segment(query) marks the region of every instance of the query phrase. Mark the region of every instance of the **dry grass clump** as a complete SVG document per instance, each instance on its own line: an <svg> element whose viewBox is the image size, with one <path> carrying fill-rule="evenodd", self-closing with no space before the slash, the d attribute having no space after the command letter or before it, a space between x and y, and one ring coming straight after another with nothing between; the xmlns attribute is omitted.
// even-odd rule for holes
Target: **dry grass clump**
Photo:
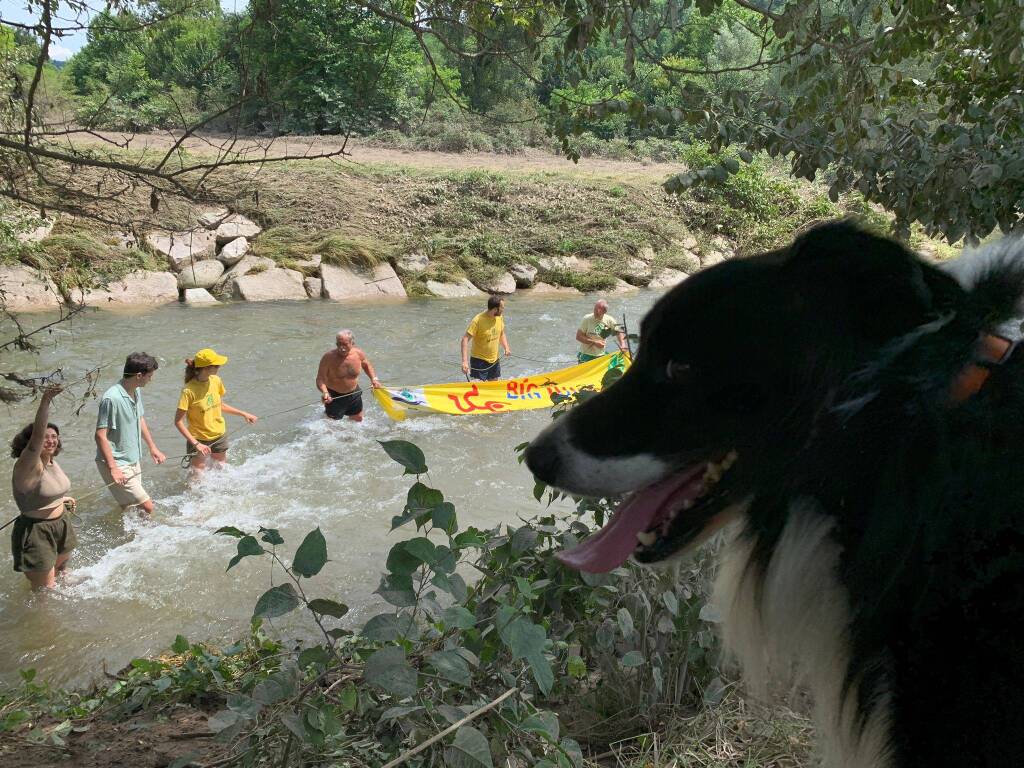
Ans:
<svg viewBox="0 0 1024 768"><path fill-rule="evenodd" d="M588 762L591 767L613 768L809 768L818 765L812 749L814 731L810 720L781 703L764 704L744 697L741 692L732 689L718 705L703 708L695 714L671 717L657 731L634 736L612 743L604 753L591 757Z"/></svg>

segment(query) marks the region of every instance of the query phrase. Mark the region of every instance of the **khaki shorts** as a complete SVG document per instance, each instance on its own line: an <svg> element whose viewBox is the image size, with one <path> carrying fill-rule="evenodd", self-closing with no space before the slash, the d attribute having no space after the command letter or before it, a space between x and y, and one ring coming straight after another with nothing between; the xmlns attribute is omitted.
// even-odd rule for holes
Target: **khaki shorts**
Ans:
<svg viewBox="0 0 1024 768"><path fill-rule="evenodd" d="M97 466L104 483L108 484L108 489L118 504L123 507L128 507L141 505L150 499L150 495L146 492L142 484L142 472L140 464L128 465L118 465L127 479L125 484L115 483L105 462L97 461Z"/></svg>
<svg viewBox="0 0 1024 768"><path fill-rule="evenodd" d="M21 515L14 522L11 538L14 570L19 572L46 573L55 567L58 556L69 552L77 546L77 538L73 527L66 514L54 519L43 520Z"/></svg>

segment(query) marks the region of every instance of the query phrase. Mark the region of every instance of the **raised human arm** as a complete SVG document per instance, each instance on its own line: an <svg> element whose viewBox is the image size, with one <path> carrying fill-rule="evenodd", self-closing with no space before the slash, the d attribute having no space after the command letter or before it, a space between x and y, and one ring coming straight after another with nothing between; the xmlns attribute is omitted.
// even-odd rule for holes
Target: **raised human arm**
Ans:
<svg viewBox="0 0 1024 768"><path fill-rule="evenodd" d="M28 443L15 463L14 470L15 474L27 476L39 474L43 469L40 454L49 420L50 403L63 389L59 386L52 386L45 389L41 397L33 424L32 434Z"/></svg>

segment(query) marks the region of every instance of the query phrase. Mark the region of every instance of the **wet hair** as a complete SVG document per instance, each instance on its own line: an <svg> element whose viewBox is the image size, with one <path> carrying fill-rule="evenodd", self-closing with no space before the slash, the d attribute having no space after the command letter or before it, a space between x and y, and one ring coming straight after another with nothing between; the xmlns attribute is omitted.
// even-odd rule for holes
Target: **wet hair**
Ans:
<svg viewBox="0 0 1024 768"><path fill-rule="evenodd" d="M142 352L133 352L126 357L123 372L123 377L129 377L138 374L146 374L155 371L159 368L159 364L157 360L149 354Z"/></svg>
<svg viewBox="0 0 1024 768"><path fill-rule="evenodd" d="M503 300L503 297L496 295L490 295L487 302L487 309L491 310L499 308Z"/></svg>
<svg viewBox="0 0 1024 768"><path fill-rule="evenodd" d="M17 435L10 441L11 455L14 458L19 458L31 440L34 429L34 424L29 424L17 433ZM54 429L58 436L58 445L53 455L56 456L62 451L62 442L60 438L60 431L57 425L53 423L48 423L46 427Z"/></svg>

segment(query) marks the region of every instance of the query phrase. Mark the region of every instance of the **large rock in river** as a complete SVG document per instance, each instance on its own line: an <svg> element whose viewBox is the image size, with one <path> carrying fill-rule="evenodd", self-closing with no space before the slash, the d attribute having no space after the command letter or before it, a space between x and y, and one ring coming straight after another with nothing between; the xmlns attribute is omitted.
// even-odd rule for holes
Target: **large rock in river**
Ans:
<svg viewBox="0 0 1024 768"><path fill-rule="evenodd" d="M458 282L454 283L442 282L431 280L426 280L426 288L428 292L435 296L443 298L456 298L480 296L486 295L474 286L468 279L463 278Z"/></svg>
<svg viewBox="0 0 1024 768"><path fill-rule="evenodd" d="M23 265L0 267L0 304L9 311L16 312L55 310L61 305L61 297L56 286L50 278L31 268Z"/></svg>
<svg viewBox="0 0 1024 768"><path fill-rule="evenodd" d="M480 280L476 284L480 289L488 293L495 294L510 294L515 292L517 285L515 278L507 272L503 272L495 278L487 280Z"/></svg>
<svg viewBox="0 0 1024 768"><path fill-rule="evenodd" d="M388 297L405 298L407 294L395 271L390 264L378 264L370 271L348 267L343 267L327 264L321 264L322 291L325 298L338 301L353 299L368 299Z"/></svg>
<svg viewBox="0 0 1024 768"><path fill-rule="evenodd" d="M299 300L304 300L308 298L303 282L303 277L301 273L295 270L279 268L273 268L265 271L236 278L233 282L233 294L235 298L247 301Z"/></svg>
<svg viewBox="0 0 1024 768"><path fill-rule="evenodd" d="M110 281L106 286L94 288L86 291L78 303L102 309L109 309L164 304L178 301L179 296L176 276L169 272L150 272L141 270L130 273L120 280Z"/></svg>
<svg viewBox="0 0 1024 768"><path fill-rule="evenodd" d="M178 276L178 287L182 289L197 288L210 288L216 284L225 271L224 264L217 260L206 260L185 266Z"/></svg>
<svg viewBox="0 0 1024 768"><path fill-rule="evenodd" d="M249 252L250 246L249 241L244 237L240 237L226 244L219 253L217 258L226 268L236 264Z"/></svg>
<svg viewBox="0 0 1024 768"><path fill-rule="evenodd" d="M214 232L201 228L181 232L165 233L150 233L146 238L146 242L153 251L165 258L170 269L176 272L180 271L186 264L214 258L216 254L216 237Z"/></svg>
<svg viewBox="0 0 1024 768"><path fill-rule="evenodd" d="M255 256L250 253L232 267L224 272L213 287L213 292L233 294L233 283L235 279L254 272L264 271L275 267L276 263L271 258Z"/></svg>
<svg viewBox="0 0 1024 768"><path fill-rule="evenodd" d="M190 288L184 290L184 303L191 305L212 305L219 304L219 301L204 288Z"/></svg>
<svg viewBox="0 0 1024 768"><path fill-rule="evenodd" d="M521 263L515 264L510 268L510 274L514 279L517 287L522 289L527 288L531 288L534 284L538 269L528 264Z"/></svg>
<svg viewBox="0 0 1024 768"><path fill-rule="evenodd" d="M244 237L250 240L259 235L262 230L258 224L239 214L233 214L216 228L216 245L224 245L237 238Z"/></svg>

